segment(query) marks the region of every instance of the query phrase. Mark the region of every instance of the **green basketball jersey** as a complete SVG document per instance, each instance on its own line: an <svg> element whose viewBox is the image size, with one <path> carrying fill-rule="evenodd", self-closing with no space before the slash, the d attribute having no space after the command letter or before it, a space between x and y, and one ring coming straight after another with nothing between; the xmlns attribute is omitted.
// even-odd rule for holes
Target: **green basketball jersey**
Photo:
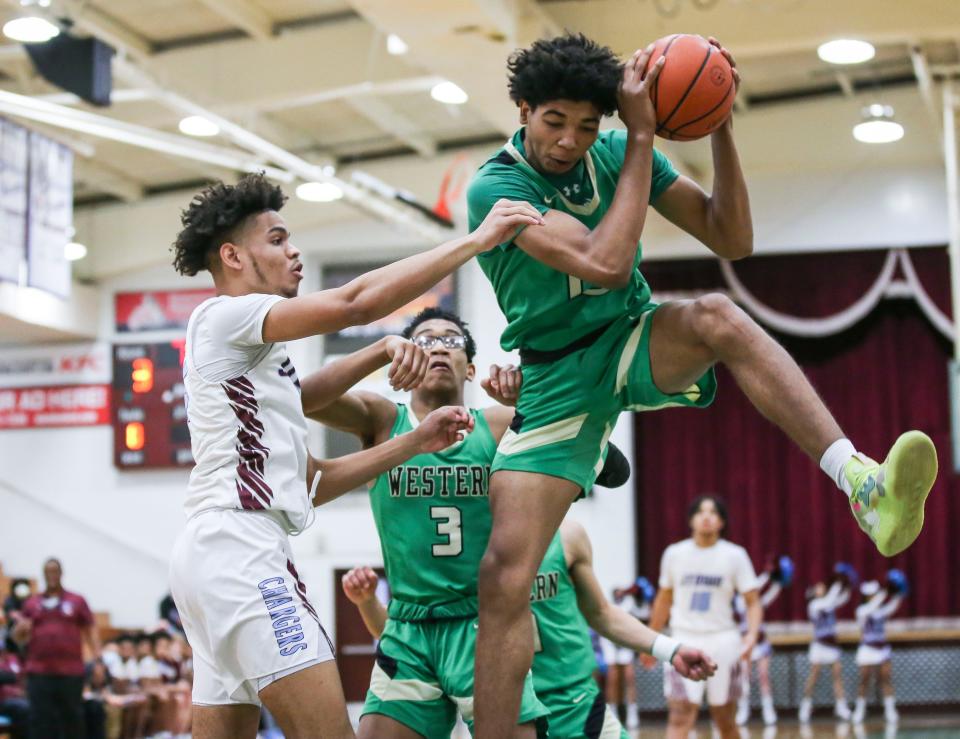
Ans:
<svg viewBox="0 0 960 739"><path fill-rule="evenodd" d="M508 351L521 347L544 351L560 348L626 314L635 316L650 299L651 291L639 269L641 250L639 242L632 277L626 288L608 289L592 285L547 266L514 246L512 239L477 257L481 267L491 282L508 325L501 338L501 346ZM538 172L526 161L523 140L525 131L522 127L499 152L480 167L469 187L467 196L470 231L475 229L500 198L529 202L542 213L554 209L567 213L591 229L596 228L612 203L626 149L626 131L602 131L582 160L569 172L559 176L548 176ZM650 203L660 196L676 179L678 174L666 156L654 149Z"/></svg>
<svg viewBox="0 0 960 739"><path fill-rule="evenodd" d="M568 572L559 530L551 542L534 581L531 593L531 605L535 626L535 651L532 669L535 689L538 695L590 678L596 666L596 662L587 623L579 610L574 586Z"/></svg>
<svg viewBox="0 0 960 739"><path fill-rule="evenodd" d="M477 582L479 565L490 535L491 519L488 498L490 467L497 445L481 411L473 409L475 428L464 440L440 452L419 455L379 476L370 489L371 504L380 540L391 596L388 612L391 619L414 620L468 616L477 614ZM412 430L418 422L408 405L397 404L397 417L390 435L395 436Z"/></svg>

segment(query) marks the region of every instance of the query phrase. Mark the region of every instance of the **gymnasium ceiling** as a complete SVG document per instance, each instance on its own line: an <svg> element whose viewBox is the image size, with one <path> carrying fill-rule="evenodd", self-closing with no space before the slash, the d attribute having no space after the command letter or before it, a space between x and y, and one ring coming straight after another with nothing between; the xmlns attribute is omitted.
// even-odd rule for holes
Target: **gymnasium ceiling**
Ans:
<svg viewBox="0 0 960 739"><path fill-rule="evenodd" d="M960 3L948 0L461 0L52 0L48 9L32 8L72 26L75 35L95 35L115 47L113 104L105 109L85 105L39 78L19 45L4 39L0 46L0 88L175 136L186 106L193 105L224 118L306 163L337 166L384 157L429 157L473 143L494 147L514 126L516 114L504 91L504 61L509 51L541 35L568 29L582 31L624 55L664 34L679 31L715 35L737 56L744 82L738 99L738 138L746 170L847 170L867 163L934 165L941 159L939 81L960 65ZM118 200L133 202L214 177L232 176L230 169L32 122L76 150L76 201L81 208ZM899 143L877 147L856 142L850 134L862 106L877 101L893 104L907 135ZM837 36L861 37L877 45L876 58L858 66L835 67L817 59L816 45ZM710 148L705 143L664 145L687 171L709 182ZM188 143L217 146L242 162L286 166L234 137L222 135ZM440 79L453 80L471 96L466 106L445 105L431 100L429 89ZM386 33L395 32L410 46L407 55L391 56L385 49ZM20 0L0 0L0 23L21 14Z"/></svg>

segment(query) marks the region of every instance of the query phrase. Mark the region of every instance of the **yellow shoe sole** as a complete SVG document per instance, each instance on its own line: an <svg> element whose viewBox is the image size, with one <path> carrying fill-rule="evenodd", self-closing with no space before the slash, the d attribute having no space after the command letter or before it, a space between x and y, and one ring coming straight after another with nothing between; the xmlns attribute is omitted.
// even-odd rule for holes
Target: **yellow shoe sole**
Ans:
<svg viewBox="0 0 960 739"><path fill-rule="evenodd" d="M892 557L909 547L918 536L923 526L925 501L937 477L938 465L936 449L931 439L921 431L910 431L901 435L893 445L882 467L883 475L879 482L885 494L878 506L878 511L881 515L875 543L881 554L887 557Z"/></svg>

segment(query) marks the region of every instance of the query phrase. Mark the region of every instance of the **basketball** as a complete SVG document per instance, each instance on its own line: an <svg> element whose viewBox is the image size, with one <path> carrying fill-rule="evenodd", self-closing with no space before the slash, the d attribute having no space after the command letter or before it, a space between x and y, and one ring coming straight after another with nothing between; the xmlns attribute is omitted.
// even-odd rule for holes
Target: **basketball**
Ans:
<svg viewBox="0 0 960 739"><path fill-rule="evenodd" d="M675 34L658 39L648 60L647 72L662 55L667 58L651 93L657 116L657 134L668 139L686 141L698 139L713 132L725 121L731 110L736 94L735 81L730 64L718 48L699 35Z"/></svg>

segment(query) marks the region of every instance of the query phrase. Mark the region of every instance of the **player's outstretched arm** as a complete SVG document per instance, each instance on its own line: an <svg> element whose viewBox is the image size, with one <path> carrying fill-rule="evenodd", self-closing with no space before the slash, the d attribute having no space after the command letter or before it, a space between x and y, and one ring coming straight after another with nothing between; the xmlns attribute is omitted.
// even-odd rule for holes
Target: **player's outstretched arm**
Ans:
<svg viewBox="0 0 960 739"><path fill-rule="evenodd" d="M368 632L376 639L381 638L387 619L387 610L377 597L376 590L379 580L377 573L371 567L358 567L350 570L342 578L342 588L348 599L357 606Z"/></svg>
<svg viewBox="0 0 960 739"><path fill-rule="evenodd" d="M572 520L565 520L561 525L561 538L570 573L576 592L579 609L593 629L611 641L639 652L650 652L657 633L621 608L607 600L596 577L592 559L592 546L582 525Z"/></svg>
<svg viewBox="0 0 960 739"><path fill-rule="evenodd" d="M420 384L427 369L427 354L414 343L399 336L387 336L366 347L328 364L304 378L301 383L301 401L304 414L308 416L321 410L339 398L351 388L378 369L389 363L388 380L395 391L409 391Z"/></svg>
<svg viewBox="0 0 960 739"><path fill-rule="evenodd" d="M390 363L388 376L395 389L409 389L419 384L427 367L426 356L422 349L411 342L398 336L388 336L371 345L327 365L306 377L301 384L301 403L306 417L345 432L358 436L366 447L371 446L381 437L388 435L396 417L396 405L376 393L361 391L350 393L346 391L385 364Z"/></svg>
<svg viewBox="0 0 960 739"><path fill-rule="evenodd" d="M263 322L262 333L264 343L279 342L334 332L350 326L363 325L388 315L420 295L475 256L507 240L517 229L541 225L541 214L528 203L502 200L497 202L477 229L464 237L450 241L427 251L364 274L343 286L281 301L272 307Z"/></svg>
<svg viewBox="0 0 960 739"><path fill-rule="evenodd" d="M671 663L684 676L694 680L703 680L715 673L716 666L710 658L700 651L683 645L656 632L618 606L609 602L604 595L593 568L592 559L592 547L585 531L581 525L570 519L561 524L561 534L564 551L578 600L578 607L590 626L601 635L618 645L653 656L662 661Z"/></svg>
<svg viewBox="0 0 960 739"><path fill-rule="evenodd" d="M472 430L474 419L464 407L447 406L432 411L417 428L371 448L333 459L323 460L311 457L308 461L307 480L308 488L314 484L313 505L318 506L356 488L417 454L435 452L450 446L460 438L460 432Z"/></svg>

